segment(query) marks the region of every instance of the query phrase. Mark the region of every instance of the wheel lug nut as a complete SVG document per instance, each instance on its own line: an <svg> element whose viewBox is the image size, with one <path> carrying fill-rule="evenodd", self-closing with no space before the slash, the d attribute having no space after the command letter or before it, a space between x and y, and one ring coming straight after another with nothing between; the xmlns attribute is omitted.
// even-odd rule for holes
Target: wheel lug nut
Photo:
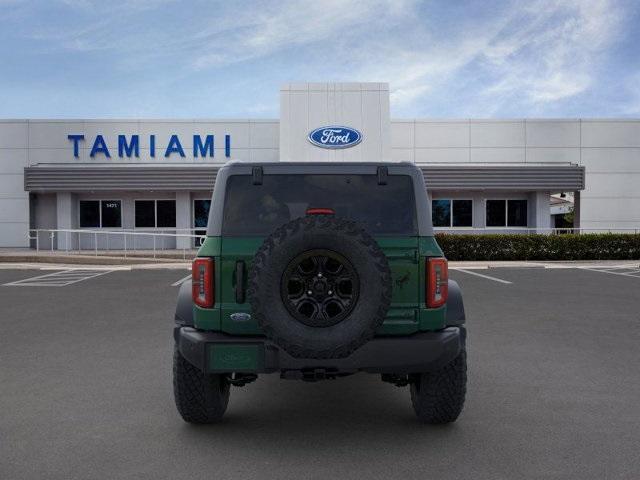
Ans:
<svg viewBox="0 0 640 480"><path fill-rule="evenodd" d="M310 295L312 295L312 291L310 290L308 290L307 294Z"/></svg>
<svg viewBox="0 0 640 480"><path fill-rule="evenodd" d="M332 295L333 292L330 290L328 292L329 295Z"/></svg>
<svg viewBox="0 0 640 480"><path fill-rule="evenodd" d="M322 273L318 273L317 277L318 275L318 277L322 277Z"/></svg>

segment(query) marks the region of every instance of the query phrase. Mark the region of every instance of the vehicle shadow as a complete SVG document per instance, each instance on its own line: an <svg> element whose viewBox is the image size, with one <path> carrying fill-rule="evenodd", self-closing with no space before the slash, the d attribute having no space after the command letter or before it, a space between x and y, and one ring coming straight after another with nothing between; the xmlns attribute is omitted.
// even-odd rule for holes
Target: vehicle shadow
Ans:
<svg viewBox="0 0 640 480"><path fill-rule="evenodd" d="M275 455L284 448L290 454L304 454L312 449L315 454L325 451L334 455L342 448L406 449L413 442L437 441L455 435L460 429L458 424L443 426L422 425L416 418L412 410L408 388L400 388L381 382L378 376L361 374L336 380L311 383L278 380L277 376L262 377L254 384L232 391L229 410L220 424L201 426L184 425L179 434L190 446L199 450L222 441L229 447L257 448L263 454L268 454L271 449Z"/></svg>

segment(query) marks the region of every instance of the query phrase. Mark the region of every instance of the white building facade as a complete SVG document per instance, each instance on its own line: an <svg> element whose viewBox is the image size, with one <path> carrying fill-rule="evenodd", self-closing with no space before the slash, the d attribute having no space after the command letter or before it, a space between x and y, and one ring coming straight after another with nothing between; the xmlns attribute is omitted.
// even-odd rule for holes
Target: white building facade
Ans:
<svg viewBox="0 0 640 480"><path fill-rule="evenodd" d="M413 162L421 167L432 198L434 223L441 231L543 231L550 227L549 195L572 191L576 200L576 227L595 229L640 228L640 120L551 119L479 120L389 119L389 85L381 83L307 83L285 85L280 92L282 118L270 120L237 119L149 120L0 120L0 247L29 247L29 230L42 229L185 232L204 229L217 168L229 161L366 161ZM361 132L362 141L351 148L322 149L308 141L309 133L318 127L347 126ZM54 240L53 248L95 248L89 234L84 242L59 235ZM123 237L100 241L98 248L122 248ZM167 239L164 248L184 248L191 239Z"/></svg>

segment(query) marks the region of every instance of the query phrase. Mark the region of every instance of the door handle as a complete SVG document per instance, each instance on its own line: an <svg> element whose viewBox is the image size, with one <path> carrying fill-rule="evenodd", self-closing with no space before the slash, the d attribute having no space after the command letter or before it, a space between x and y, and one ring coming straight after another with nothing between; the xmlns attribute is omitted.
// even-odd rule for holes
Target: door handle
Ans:
<svg viewBox="0 0 640 480"><path fill-rule="evenodd" d="M244 286L245 274L245 265L244 261L236 261L235 277L236 281L235 292L235 299L236 303L241 304L245 302L245 290Z"/></svg>

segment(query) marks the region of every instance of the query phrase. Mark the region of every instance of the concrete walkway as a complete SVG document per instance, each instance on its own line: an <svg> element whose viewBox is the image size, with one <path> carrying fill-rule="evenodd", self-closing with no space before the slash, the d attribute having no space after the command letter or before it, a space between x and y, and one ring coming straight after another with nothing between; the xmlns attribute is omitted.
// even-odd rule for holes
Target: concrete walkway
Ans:
<svg viewBox="0 0 640 480"><path fill-rule="evenodd" d="M125 258L122 251L98 251L97 256L91 251L85 251L81 253L60 251L43 251L37 252L32 249L12 249L0 248L0 269L15 268L41 268L49 266L66 267L105 265L118 265L136 268L185 268L190 265L192 259L196 254L197 250L174 250L156 251L155 259L152 251L128 252ZM451 269L536 268L559 269L589 267L620 267L624 266L640 268L640 259L638 260L602 260L580 261L453 261L448 263Z"/></svg>
<svg viewBox="0 0 640 480"><path fill-rule="evenodd" d="M0 248L0 264L21 264L25 263L36 264L97 265L123 265L156 264L171 264L175 263L182 264L190 261L196 254L196 250L166 250L153 252L144 250L128 251L125 256L123 251L111 251L99 250L96 255L93 250L75 251L42 250L38 251L28 248Z"/></svg>
<svg viewBox="0 0 640 480"><path fill-rule="evenodd" d="M592 260L570 261L449 261L449 268L470 269L514 268L520 269L525 268L536 268L559 269L587 267L621 267L623 266L636 267L640 264L640 259L636 260Z"/></svg>

